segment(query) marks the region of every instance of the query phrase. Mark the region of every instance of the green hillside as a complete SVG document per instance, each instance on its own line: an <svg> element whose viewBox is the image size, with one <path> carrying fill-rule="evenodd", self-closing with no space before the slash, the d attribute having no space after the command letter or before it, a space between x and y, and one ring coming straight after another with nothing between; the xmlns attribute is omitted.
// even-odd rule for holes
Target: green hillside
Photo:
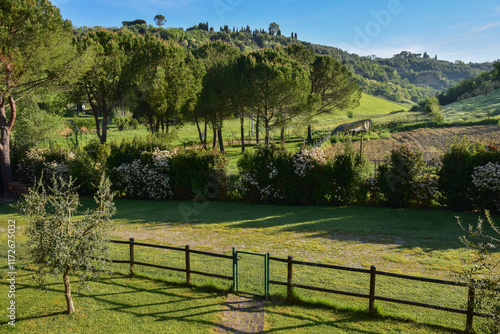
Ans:
<svg viewBox="0 0 500 334"><path fill-rule="evenodd" d="M491 118L500 118L500 89L497 89L488 94L478 96L450 104L443 107L443 114L445 117L446 122L469 121L473 121L478 119Z"/></svg>

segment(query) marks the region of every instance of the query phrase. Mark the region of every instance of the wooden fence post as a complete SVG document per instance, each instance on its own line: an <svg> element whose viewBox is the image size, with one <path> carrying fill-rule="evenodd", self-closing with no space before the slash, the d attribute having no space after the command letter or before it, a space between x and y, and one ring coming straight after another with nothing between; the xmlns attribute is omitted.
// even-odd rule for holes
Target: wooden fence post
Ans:
<svg viewBox="0 0 500 334"><path fill-rule="evenodd" d="M374 314L375 291L376 275L376 266L373 266L372 264L370 271L370 286L369 305L369 314L372 315Z"/></svg>
<svg viewBox="0 0 500 334"><path fill-rule="evenodd" d="M287 284L287 301L289 301L289 302L293 300L293 290L292 292L293 284L293 256L288 256L288 265Z"/></svg>
<svg viewBox="0 0 500 334"><path fill-rule="evenodd" d="M131 238L129 239L130 243L130 274L133 275L134 273L134 238Z"/></svg>
<svg viewBox="0 0 500 334"><path fill-rule="evenodd" d="M468 300L467 315L466 328L466 332L469 333L473 333L473 319L474 313L475 293L475 289L473 285L470 285L469 287Z"/></svg>
<svg viewBox="0 0 500 334"><path fill-rule="evenodd" d="M186 245L185 247L185 251L186 271L186 280L187 284L190 284L191 280L191 276L190 259L190 249L189 245Z"/></svg>

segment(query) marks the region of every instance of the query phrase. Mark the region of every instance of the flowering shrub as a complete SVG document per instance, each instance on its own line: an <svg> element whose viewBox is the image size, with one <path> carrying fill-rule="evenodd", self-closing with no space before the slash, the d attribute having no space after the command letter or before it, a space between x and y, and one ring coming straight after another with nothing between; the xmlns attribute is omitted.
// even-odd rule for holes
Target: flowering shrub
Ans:
<svg viewBox="0 0 500 334"><path fill-rule="evenodd" d="M361 180L360 173L363 165L351 146L347 146L347 151L337 156L333 159L328 159L323 149L319 148L309 148L303 147L293 155L282 148L272 146L268 149L264 147L259 147L253 152L247 152L238 164L239 170L239 177L235 186L239 197L249 202L287 204L349 204L355 200L355 192Z"/></svg>
<svg viewBox="0 0 500 334"><path fill-rule="evenodd" d="M44 181L49 182L54 176L63 178L67 180L70 174L70 170L68 165L70 161L74 160L76 156L73 152L66 151L59 148L42 148L35 147L23 150L21 156L17 162L15 168L15 178L27 185L30 186L34 185L36 180L44 175Z"/></svg>
<svg viewBox="0 0 500 334"><path fill-rule="evenodd" d="M236 190L236 196L252 203L288 203L300 201L300 195L299 190L295 187L298 177L293 170L293 158L285 149L272 145L268 148L264 146L258 145L255 151L246 152L242 158L238 161L239 176L234 187Z"/></svg>
<svg viewBox="0 0 500 334"><path fill-rule="evenodd" d="M132 163L125 163L113 169L116 181L115 187L126 193L129 196L134 198L163 200L172 198L173 194L168 174L170 167L170 160L173 156L172 152L155 149L152 153L146 152L142 152L141 159L134 160Z"/></svg>
<svg viewBox="0 0 500 334"><path fill-rule="evenodd" d="M442 196L442 203L455 210L470 210L480 208L486 208L495 209L494 199L495 191L487 188L494 184L494 178L490 180L491 174L487 176L489 168L484 167L489 163L496 164L500 163L500 149L495 145L490 145L486 146L480 143L476 144L471 142L467 139L457 140L455 138L443 156L442 161L443 165L439 172L438 186ZM474 169L483 165L484 168ZM476 173L476 182L473 178Z"/></svg>
<svg viewBox="0 0 500 334"><path fill-rule="evenodd" d="M436 175L431 174L427 174L419 179L415 185L414 183L414 194L412 200L413 205L418 207L425 208L430 207L433 201L437 198L438 192L438 180Z"/></svg>
<svg viewBox="0 0 500 334"><path fill-rule="evenodd" d="M304 146L298 153L294 155L293 160L295 171L296 174L300 176L305 177L307 172L318 166L324 166L328 163L325 155L324 150L318 147L314 147L309 149Z"/></svg>
<svg viewBox="0 0 500 334"><path fill-rule="evenodd" d="M478 189L483 190L500 191L500 164L490 162L484 166L479 166L474 168L474 171L472 175L472 182Z"/></svg>
<svg viewBox="0 0 500 334"><path fill-rule="evenodd" d="M486 165L482 166L475 167L472 176L472 181L475 187L479 190L482 195L483 200L482 203L485 208L493 208L494 205L498 211L500 208L500 164L496 163L488 162Z"/></svg>

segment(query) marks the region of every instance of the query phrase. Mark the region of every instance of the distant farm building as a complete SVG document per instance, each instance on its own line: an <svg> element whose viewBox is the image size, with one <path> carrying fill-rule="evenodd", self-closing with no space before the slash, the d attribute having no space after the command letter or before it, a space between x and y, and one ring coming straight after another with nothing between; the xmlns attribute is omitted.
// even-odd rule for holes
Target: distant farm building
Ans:
<svg viewBox="0 0 500 334"><path fill-rule="evenodd" d="M370 119L366 119L368 120L363 120L355 122L340 125L336 128L334 129L333 133L337 133L340 132L344 133L346 132L351 133L370 132L372 129L372 120Z"/></svg>

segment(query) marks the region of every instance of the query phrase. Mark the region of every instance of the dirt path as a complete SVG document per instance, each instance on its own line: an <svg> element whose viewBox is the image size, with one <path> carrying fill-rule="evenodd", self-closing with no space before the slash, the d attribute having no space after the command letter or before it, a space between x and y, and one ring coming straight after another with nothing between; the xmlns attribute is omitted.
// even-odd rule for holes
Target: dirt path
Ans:
<svg viewBox="0 0 500 334"><path fill-rule="evenodd" d="M403 145L407 145L413 149L417 149L424 153L425 159L440 158L446 147L452 140L455 137L459 138L466 137L475 142L481 142L487 144L492 143L500 143L500 126L496 125L482 125L478 126L472 126L430 129L426 128L392 134L392 138L367 141L363 141L363 152L366 157L371 160L382 160L389 151ZM334 154L343 150L343 144L335 144L331 149ZM354 142L355 147L359 147L360 143Z"/></svg>

